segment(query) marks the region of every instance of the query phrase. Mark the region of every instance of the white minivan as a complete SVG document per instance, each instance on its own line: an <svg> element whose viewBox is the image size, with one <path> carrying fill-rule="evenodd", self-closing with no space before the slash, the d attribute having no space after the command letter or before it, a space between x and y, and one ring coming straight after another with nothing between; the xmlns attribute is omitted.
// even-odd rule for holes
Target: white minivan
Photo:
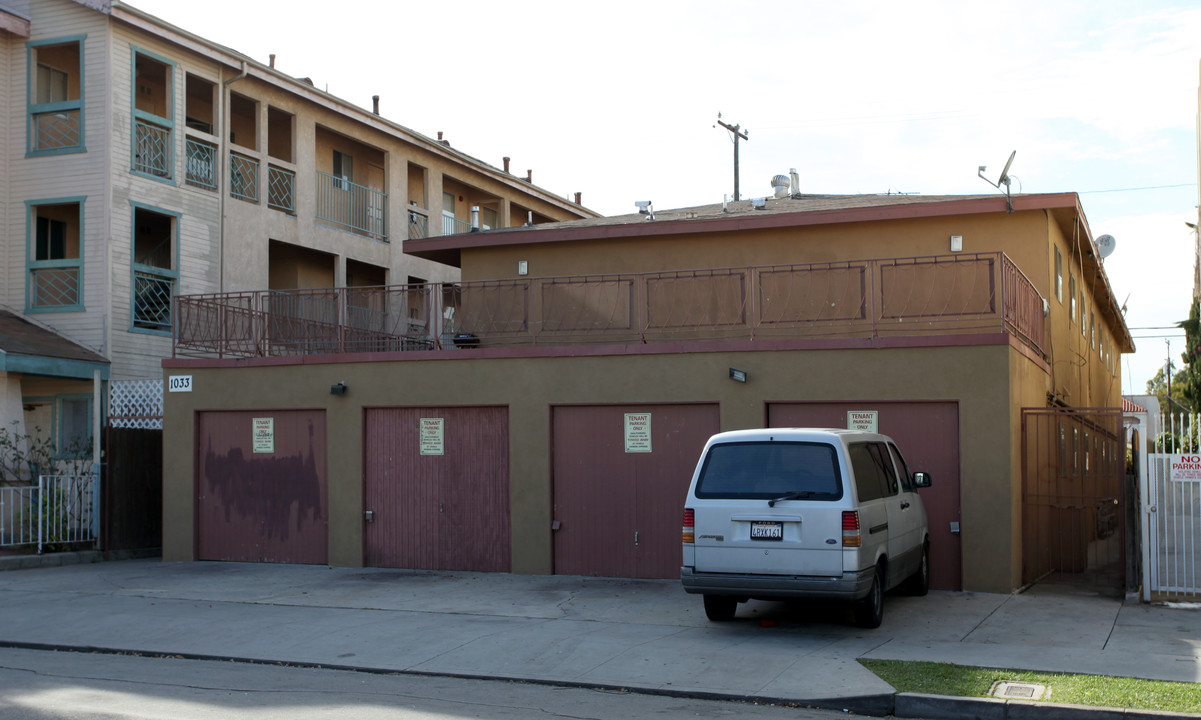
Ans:
<svg viewBox="0 0 1201 720"><path fill-rule="evenodd" d="M856 624L873 629L883 621L883 592L902 584L913 594L925 595L929 586L929 538L926 513L917 489L931 485L928 473L911 473L894 442L888 436L844 429L771 428L726 432L710 437L699 459L686 498L683 522L682 582L687 593L702 594L707 617L715 622L733 619L738 603L749 599L832 598L853 602Z"/></svg>

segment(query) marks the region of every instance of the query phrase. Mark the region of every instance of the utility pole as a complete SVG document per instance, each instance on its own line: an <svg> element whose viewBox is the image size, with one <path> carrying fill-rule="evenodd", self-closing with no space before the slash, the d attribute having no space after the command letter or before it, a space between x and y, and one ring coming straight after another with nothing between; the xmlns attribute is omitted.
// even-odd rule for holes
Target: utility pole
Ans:
<svg viewBox="0 0 1201 720"><path fill-rule="evenodd" d="M734 150L734 201L740 201L739 180L739 140L749 140L749 130L741 130L739 124L730 125L721 120L721 114L719 111L717 123L729 131L733 134Z"/></svg>

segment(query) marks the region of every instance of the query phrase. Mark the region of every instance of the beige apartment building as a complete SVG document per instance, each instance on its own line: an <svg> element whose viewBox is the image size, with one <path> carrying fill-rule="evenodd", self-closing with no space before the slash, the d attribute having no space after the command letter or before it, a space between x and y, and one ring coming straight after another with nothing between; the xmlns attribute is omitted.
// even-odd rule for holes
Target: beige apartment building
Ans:
<svg viewBox="0 0 1201 720"><path fill-rule="evenodd" d="M0 0L0 309L35 342L0 341L0 426L52 428L62 441L90 437L97 383L160 379L160 361L170 355L177 295L271 289L283 299L295 289L453 281L459 268L405 254L406 239L591 217L596 213L512 175L494 166L379 115L371 98L341 99L274 69L271 59L255 60L121 3L96 0ZM331 310L312 304L313 317Z"/></svg>

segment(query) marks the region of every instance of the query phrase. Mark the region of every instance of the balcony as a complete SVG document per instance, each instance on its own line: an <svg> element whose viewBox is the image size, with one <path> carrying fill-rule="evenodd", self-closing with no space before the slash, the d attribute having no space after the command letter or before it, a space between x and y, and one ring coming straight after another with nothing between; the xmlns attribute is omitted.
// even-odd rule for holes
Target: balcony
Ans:
<svg viewBox="0 0 1201 720"><path fill-rule="evenodd" d="M231 197L253 203L259 203L258 175L260 162L256 159L241 154L230 152L230 193Z"/></svg>
<svg viewBox="0 0 1201 720"><path fill-rule="evenodd" d="M1042 356L1045 339L1044 301L1026 277L1001 253L633 274L535 278L481 282L291 291L283 301L278 291L180 296L174 347L175 356L253 357L302 354L579 345L620 345L688 342L859 339L1008 332Z"/></svg>
<svg viewBox="0 0 1201 720"><path fill-rule="evenodd" d="M320 219L359 234L387 241L387 194L369 187L357 184L347 179L315 170L317 177L317 199L316 216Z"/></svg>
<svg viewBox="0 0 1201 720"><path fill-rule="evenodd" d="M135 139L134 170L154 177L163 178L170 178L171 136L170 129L138 119L135 123Z"/></svg>
<svg viewBox="0 0 1201 720"><path fill-rule="evenodd" d="M39 262L37 267L30 268L30 276L28 304L30 308L39 309L68 308L80 305L80 269L78 260L71 261L59 261Z"/></svg>
<svg viewBox="0 0 1201 720"><path fill-rule="evenodd" d="M410 209L408 212L409 239L421 239L428 236L428 216Z"/></svg>
<svg viewBox="0 0 1201 720"><path fill-rule="evenodd" d="M216 147L209 143L187 138L185 146L186 159L185 164L185 180L187 184L215 191L217 187L216 166Z"/></svg>
<svg viewBox="0 0 1201 720"><path fill-rule="evenodd" d="M294 193L295 189L295 173L289 170L272 165L268 165L268 207L288 213L295 213Z"/></svg>
<svg viewBox="0 0 1201 720"><path fill-rule="evenodd" d="M77 148L81 146L80 125L80 112L77 106L78 102L61 104L69 107L65 109L32 113L33 133L34 143L32 148L36 151L53 151Z"/></svg>

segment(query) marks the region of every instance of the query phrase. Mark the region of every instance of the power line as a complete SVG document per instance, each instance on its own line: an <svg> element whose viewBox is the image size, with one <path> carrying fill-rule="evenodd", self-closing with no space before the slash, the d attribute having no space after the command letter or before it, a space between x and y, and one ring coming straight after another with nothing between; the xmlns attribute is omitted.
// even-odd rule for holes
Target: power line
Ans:
<svg viewBox="0 0 1201 720"><path fill-rule="evenodd" d="M1078 191L1079 194L1093 194L1119 192L1140 191L1149 190L1168 189L1186 187L1196 187L1197 183L1186 183L1170 185L1152 186L1128 188L1097 190Z"/></svg>

